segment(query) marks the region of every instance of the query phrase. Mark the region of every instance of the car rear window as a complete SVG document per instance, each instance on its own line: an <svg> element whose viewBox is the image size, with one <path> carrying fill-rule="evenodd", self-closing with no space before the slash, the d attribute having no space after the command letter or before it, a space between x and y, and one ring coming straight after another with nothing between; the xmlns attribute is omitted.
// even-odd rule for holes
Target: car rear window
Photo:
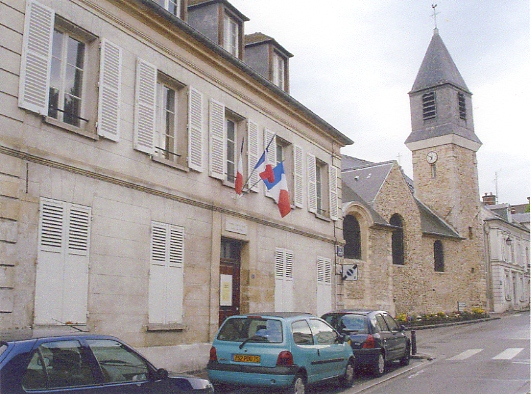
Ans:
<svg viewBox="0 0 531 394"><path fill-rule="evenodd" d="M282 334L282 324L280 320L263 318L261 317L251 317L247 318L232 318L225 321L219 332L217 339L223 341L244 342L242 341L253 342L280 343L283 341Z"/></svg>
<svg viewBox="0 0 531 394"><path fill-rule="evenodd" d="M350 315L345 315L341 318L340 325L340 330L347 331L355 331L359 333L368 333L367 320L365 316L360 315L348 314Z"/></svg>

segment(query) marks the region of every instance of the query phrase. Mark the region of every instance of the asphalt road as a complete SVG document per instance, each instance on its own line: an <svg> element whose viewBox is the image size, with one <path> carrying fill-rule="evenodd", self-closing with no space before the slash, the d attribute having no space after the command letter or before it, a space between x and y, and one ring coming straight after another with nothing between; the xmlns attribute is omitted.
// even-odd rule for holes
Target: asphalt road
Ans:
<svg viewBox="0 0 531 394"><path fill-rule="evenodd" d="M418 354L407 367L392 365L383 377L375 378L366 374L359 375L351 389L341 389L333 382L309 388L308 393L339 394L352 394L359 393L376 394L380 393L391 394L397 393L418 394L530 394L530 319L529 312L517 314L504 316L500 319L477 323L416 331ZM271 390L263 390L247 388L240 388L235 390L221 392L229 394L271 394Z"/></svg>

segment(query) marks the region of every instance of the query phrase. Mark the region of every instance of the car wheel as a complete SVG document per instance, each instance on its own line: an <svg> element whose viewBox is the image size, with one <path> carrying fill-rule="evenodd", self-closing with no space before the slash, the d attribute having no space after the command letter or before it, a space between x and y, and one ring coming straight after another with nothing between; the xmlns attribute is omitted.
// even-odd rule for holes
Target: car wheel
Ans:
<svg viewBox="0 0 531 394"><path fill-rule="evenodd" d="M348 388L352 386L354 382L355 376L355 363L351 358L347 364L346 369L344 375L340 377L339 381L341 386L345 388Z"/></svg>
<svg viewBox="0 0 531 394"><path fill-rule="evenodd" d="M305 394L306 386L306 381L304 375L300 373L298 373L295 377L292 385L286 392L286 393L293 394Z"/></svg>
<svg viewBox="0 0 531 394"><path fill-rule="evenodd" d="M411 345L407 344L404 355L403 356L400 360L400 365L405 366L409 365L410 361L410 346Z"/></svg>
<svg viewBox="0 0 531 394"><path fill-rule="evenodd" d="M382 376L385 372L386 364L385 356L383 353L379 353L377 363L373 365L373 374L378 377Z"/></svg>

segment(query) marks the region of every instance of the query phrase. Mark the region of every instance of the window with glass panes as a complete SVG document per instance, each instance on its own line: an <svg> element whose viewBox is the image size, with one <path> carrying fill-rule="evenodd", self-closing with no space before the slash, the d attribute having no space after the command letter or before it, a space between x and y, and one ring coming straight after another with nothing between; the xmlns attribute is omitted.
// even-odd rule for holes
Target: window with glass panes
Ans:
<svg viewBox="0 0 531 394"><path fill-rule="evenodd" d="M223 47L230 53L237 58L239 55L239 27L237 21L230 16L226 15L224 19L225 23L224 28L224 43Z"/></svg>
<svg viewBox="0 0 531 394"><path fill-rule="evenodd" d="M227 164L226 180L230 182L234 182L235 180L236 161L237 141L236 123L231 119L226 118L226 131L227 135L226 144L226 166Z"/></svg>
<svg viewBox="0 0 531 394"><path fill-rule="evenodd" d="M157 85L157 106L158 122L157 126L159 138L158 142L157 151L160 157L173 161L177 159L177 141L176 136L177 114L177 91L164 83L158 82Z"/></svg>
<svg viewBox="0 0 531 394"><path fill-rule="evenodd" d="M158 4L160 5L168 11L173 15L180 17L180 4L181 0L157 0Z"/></svg>
<svg viewBox="0 0 531 394"><path fill-rule="evenodd" d="M273 57L273 83L280 88L283 89L285 88L285 59L278 54L279 53L274 52Z"/></svg>
<svg viewBox="0 0 531 394"><path fill-rule="evenodd" d="M79 127L84 119L81 118L83 82L85 61L85 43L70 35L68 32L55 29L53 34L49 97L49 106L48 115L63 122Z"/></svg>

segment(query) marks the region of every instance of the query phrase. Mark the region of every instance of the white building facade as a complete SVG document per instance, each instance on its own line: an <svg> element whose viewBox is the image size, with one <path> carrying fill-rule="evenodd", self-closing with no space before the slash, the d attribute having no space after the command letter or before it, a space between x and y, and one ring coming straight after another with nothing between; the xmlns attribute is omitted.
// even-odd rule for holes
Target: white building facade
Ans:
<svg viewBox="0 0 531 394"><path fill-rule="evenodd" d="M290 96L284 77L280 88L243 63L243 27L246 19L225 0L194 2L217 7L227 16L218 20L220 34L236 34L216 44L187 23L188 3L144 0L1 0L1 38L0 181L0 322L1 330L73 325L87 331L115 335L140 348L160 366L180 371L203 368L208 356L209 344L222 319L232 314L270 310L298 310L320 313L336 308L335 246L340 240L341 163L340 148L353 142ZM292 209L284 219L253 168L267 145L267 163L284 163ZM250 178L241 197L235 194L235 178L241 151L244 179ZM232 28L224 29L222 23L230 23ZM230 42L230 52L221 45Z"/></svg>

